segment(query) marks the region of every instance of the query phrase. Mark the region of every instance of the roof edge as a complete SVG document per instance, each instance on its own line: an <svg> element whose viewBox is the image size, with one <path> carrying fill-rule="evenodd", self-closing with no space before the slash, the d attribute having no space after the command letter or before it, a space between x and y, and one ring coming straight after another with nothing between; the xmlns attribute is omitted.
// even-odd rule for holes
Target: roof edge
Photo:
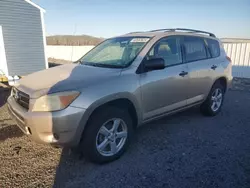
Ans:
<svg viewBox="0 0 250 188"><path fill-rule="evenodd" d="M33 2L32 2L29 0L23 0L26 2L37 8L44 13L46 12L46 10L42 8Z"/></svg>

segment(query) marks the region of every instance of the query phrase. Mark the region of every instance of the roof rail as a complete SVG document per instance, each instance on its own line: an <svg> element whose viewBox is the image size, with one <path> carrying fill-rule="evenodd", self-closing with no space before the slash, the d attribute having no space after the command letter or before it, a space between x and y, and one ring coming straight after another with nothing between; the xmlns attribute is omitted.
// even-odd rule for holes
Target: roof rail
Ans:
<svg viewBox="0 0 250 188"><path fill-rule="evenodd" d="M138 31L134 32L130 32L126 34L130 34L141 33L144 31Z"/></svg>
<svg viewBox="0 0 250 188"><path fill-rule="evenodd" d="M183 28L168 28L166 29L161 29L153 30L149 31L152 32L163 31L167 32L171 31L169 32L173 31L171 32L180 31L185 31L194 32L207 34L212 37L216 37L215 34L209 32L198 30Z"/></svg>

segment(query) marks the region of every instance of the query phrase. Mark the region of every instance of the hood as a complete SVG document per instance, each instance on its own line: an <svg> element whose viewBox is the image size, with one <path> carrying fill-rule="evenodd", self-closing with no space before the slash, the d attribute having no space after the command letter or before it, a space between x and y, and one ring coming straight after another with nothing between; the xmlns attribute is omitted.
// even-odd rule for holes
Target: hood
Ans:
<svg viewBox="0 0 250 188"><path fill-rule="evenodd" d="M113 76L119 76L122 69L114 69L97 67L81 65L77 64L66 64L68 65L63 65L41 71L28 75L21 79L15 87L20 90L28 94L32 98L37 98L41 96L46 94L64 91L71 90L77 90L88 86L104 80Z"/></svg>

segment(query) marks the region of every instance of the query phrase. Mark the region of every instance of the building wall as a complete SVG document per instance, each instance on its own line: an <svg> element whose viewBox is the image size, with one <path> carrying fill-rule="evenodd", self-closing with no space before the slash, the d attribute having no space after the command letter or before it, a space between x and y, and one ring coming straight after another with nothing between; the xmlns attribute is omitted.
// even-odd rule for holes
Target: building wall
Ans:
<svg viewBox="0 0 250 188"><path fill-rule="evenodd" d="M43 14L39 9L35 7L23 0L1 0L0 5L0 24L2 27L5 49L9 75L26 75L33 72L41 70L46 68L46 60L44 50L43 34L41 20L41 14Z"/></svg>
<svg viewBox="0 0 250 188"><path fill-rule="evenodd" d="M46 53L48 58L62 59L65 60L75 61L82 57L85 54L95 46L64 46L48 45L46 48Z"/></svg>
<svg viewBox="0 0 250 188"><path fill-rule="evenodd" d="M5 74L8 73L8 69L6 59L4 44L3 36L2 32L2 28L0 25L0 76L3 75L9 76L7 75Z"/></svg>
<svg viewBox="0 0 250 188"><path fill-rule="evenodd" d="M250 42L246 42L242 41L243 42L231 43L224 43L224 46L226 53L227 51L227 55L231 58L233 66L232 72L234 77L249 78L250 78Z"/></svg>

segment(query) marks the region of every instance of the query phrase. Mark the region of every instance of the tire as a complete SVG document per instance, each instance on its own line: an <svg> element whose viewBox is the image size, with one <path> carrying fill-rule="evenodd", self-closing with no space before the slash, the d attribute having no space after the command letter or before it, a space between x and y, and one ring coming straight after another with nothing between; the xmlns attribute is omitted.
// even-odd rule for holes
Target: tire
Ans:
<svg viewBox="0 0 250 188"><path fill-rule="evenodd" d="M84 157L88 160L95 163L105 163L113 161L121 157L129 145L133 136L134 130L132 120L127 110L123 110L116 107L108 106L97 111L92 115L82 136L81 142L80 143L79 148ZM115 125L119 125L118 126L116 134L112 133L112 129L115 133ZM117 145L116 150L114 149L112 150L114 143ZM125 139L125 134L126 130L128 132ZM121 142L119 141L124 140ZM108 150L104 151L101 150Z"/></svg>
<svg viewBox="0 0 250 188"><path fill-rule="evenodd" d="M207 98L203 103L200 108L202 113L203 114L207 116L214 116L218 114L221 110L224 101L225 91L226 89L218 80L213 86ZM215 94L216 96L216 91L219 92L221 92L221 100L219 103L219 99L214 99ZM218 102L216 106L215 104L214 106L214 101ZM217 109L216 107L217 106Z"/></svg>

